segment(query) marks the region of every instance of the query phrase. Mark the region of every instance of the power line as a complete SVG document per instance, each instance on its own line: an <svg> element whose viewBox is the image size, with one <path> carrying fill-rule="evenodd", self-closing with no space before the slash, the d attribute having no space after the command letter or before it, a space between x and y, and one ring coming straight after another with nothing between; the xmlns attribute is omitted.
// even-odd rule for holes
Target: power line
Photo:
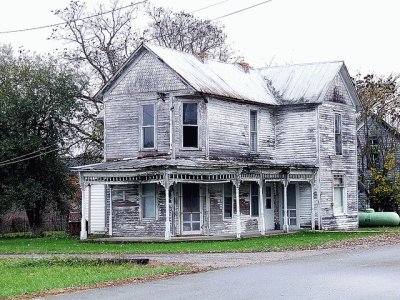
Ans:
<svg viewBox="0 0 400 300"><path fill-rule="evenodd" d="M190 14L204 10L208 8L216 6L229 1L231 0L223 0L225 1L221 1L207 6L191 11L188 13Z"/></svg>
<svg viewBox="0 0 400 300"><path fill-rule="evenodd" d="M7 163L0 163L0 167L9 165L17 163L28 160L41 156L45 155L49 153L54 152L60 150L57 148L52 150L51 150L32 156L22 159L16 161L12 161Z"/></svg>
<svg viewBox="0 0 400 300"><path fill-rule="evenodd" d="M226 17L231 16L231 15L239 13L252 8L265 4L272 1L273 0L266 0L268 1L264 1L248 7L246 7L242 9L235 11L232 12L222 16L213 19L211 20L216 20Z"/></svg>
<svg viewBox="0 0 400 300"><path fill-rule="evenodd" d="M21 32L37 30L47 28L49 28L66 24L70 23L66 21L67 22L63 22L46 25L21 29L12 30L4 31L0 31L0 34L18 33ZM83 17L72 21L76 21L88 19L102 15L110 13L114 11L117 11L130 7L147 2L148 0L138 2L134 3L111 10L103 12L89 16Z"/></svg>
<svg viewBox="0 0 400 300"><path fill-rule="evenodd" d="M55 144L57 143L53 144L52 144L48 146L41 148L37 150L20 156L7 160L0 162L0 165L16 160L29 156L30 156L36 153L40 152L44 150L52 147L58 144Z"/></svg>

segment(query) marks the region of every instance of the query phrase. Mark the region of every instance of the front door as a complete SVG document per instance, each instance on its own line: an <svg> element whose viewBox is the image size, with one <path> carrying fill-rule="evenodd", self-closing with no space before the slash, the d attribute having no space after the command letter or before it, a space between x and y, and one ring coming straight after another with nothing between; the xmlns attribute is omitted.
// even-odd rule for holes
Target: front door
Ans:
<svg viewBox="0 0 400 300"><path fill-rule="evenodd" d="M288 222L289 228L293 229L297 229L299 226L298 227L297 208L297 193L296 184L289 184L287 188L287 210ZM283 217L284 213L283 208L283 195L282 198L282 225L283 223Z"/></svg>
<svg viewBox="0 0 400 300"><path fill-rule="evenodd" d="M182 209L181 214L182 234L201 234L201 206L199 184L182 184L182 202L181 207Z"/></svg>
<svg viewBox="0 0 400 300"><path fill-rule="evenodd" d="M265 225L265 229L267 230L271 230L275 229L274 214L274 204L273 193L272 184L266 184L265 189L265 200L264 205Z"/></svg>

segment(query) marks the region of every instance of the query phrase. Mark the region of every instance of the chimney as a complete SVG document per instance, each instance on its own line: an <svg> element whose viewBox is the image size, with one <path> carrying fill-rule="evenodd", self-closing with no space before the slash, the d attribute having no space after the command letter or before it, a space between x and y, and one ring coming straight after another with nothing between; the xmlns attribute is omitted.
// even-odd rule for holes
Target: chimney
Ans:
<svg viewBox="0 0 400 300"><path fill-rule="evenodd" d="M243 61L238 63L241 67L245 73L249 73L250 67L249 63Z"/></svg>
<svg viewBox="0 0 400 300"><path fill-rule="evenodd" d="M203 51L201 51L196 54L196 55L199 60L204 63L208 58L208 56L207 52Z"/></svg>

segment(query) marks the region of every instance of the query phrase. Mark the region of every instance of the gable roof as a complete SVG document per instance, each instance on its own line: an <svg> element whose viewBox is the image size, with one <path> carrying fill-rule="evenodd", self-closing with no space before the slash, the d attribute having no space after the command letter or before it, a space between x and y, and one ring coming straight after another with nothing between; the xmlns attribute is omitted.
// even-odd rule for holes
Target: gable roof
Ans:
<svg viewBox="0 0 400 300"><path fill-rule="evenodd" d="M279 98L281 103L321 103L331 83L344 63L341 61L336 61L332 62L328 62L304 64L286 66L272 67L260 69L259 70L260 75L266 80L269 86L274 92L275 97Z"/></svg>
<svg viewBox="0 0 400 300"><path fill-rule="evenodd" d="M206 94L272 105L307 103L321 103L331 83L340 71L353 99L357 107L359 102L353 87L349 85L349 76L343 61L326 62L254 69L245 72L241 66L207 59L203 62L194 55L153 44L143 43L129 58L120 69L96 95L101 96L108 90L136 58L141 51L146 50L154 54L179 76L181 80L198 92Z"/></svg>

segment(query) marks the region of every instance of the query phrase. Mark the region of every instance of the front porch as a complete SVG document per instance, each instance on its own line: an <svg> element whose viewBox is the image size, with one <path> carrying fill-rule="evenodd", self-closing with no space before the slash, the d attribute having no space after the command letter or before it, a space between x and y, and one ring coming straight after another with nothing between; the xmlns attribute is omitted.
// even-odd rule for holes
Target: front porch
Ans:
<svg viewBox="0 0 400 300"><path fill-rule="evenodd" d="M102 169L105 165L109 168L112 162L80 168L80 175L83 199L82 204L82 225L81 240L87 239L87 234L107 234L110 238L100 239L106 241L158 241L163 240L172 241L195 240L228 240L233 238L250 237L283 232L305 228L314 230L320 218L314 194L316 168L309 167L279 166L251 165L242 166L227 164L223 166L218 162L217 166L208 161L202 167L197 160L193 166L183 165L154 168L143 167L133 170L122 169L116 170ZM104 197L99 199L95 194L100 195L102 190Z"/></svg>

